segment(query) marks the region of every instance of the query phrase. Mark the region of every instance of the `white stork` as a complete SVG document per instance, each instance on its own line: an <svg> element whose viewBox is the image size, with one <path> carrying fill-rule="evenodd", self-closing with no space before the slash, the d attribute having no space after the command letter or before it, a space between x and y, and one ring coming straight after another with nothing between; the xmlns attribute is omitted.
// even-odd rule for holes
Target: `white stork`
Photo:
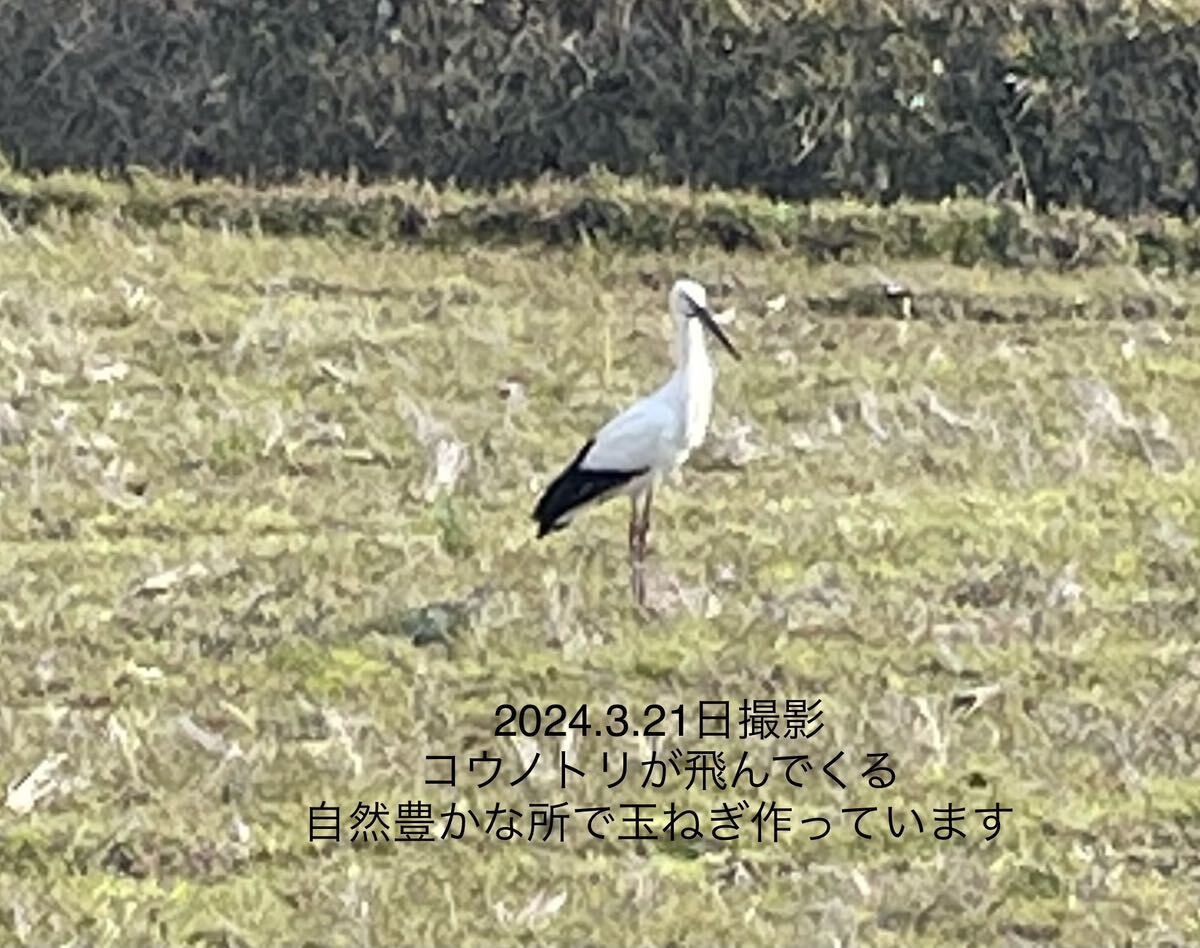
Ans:
<svg viewBox="0 0 1200 948"><path fill-rule="evenodd" d="M710 331L734 358L741 358L708 309L706 289L697 282L683 278L674 284L667 300L676 325L675 370L665 384L609 421L581 448L573 460L548 486L533 511L540 538L565 527L578 512L618 495L631 496L632 510L629 531L632 590L639 607L644 604L645 590L643 570L654 486L662 477L684 463L693 449L703 443L711 412L714 370L705 346L704 330Z"/></svg>

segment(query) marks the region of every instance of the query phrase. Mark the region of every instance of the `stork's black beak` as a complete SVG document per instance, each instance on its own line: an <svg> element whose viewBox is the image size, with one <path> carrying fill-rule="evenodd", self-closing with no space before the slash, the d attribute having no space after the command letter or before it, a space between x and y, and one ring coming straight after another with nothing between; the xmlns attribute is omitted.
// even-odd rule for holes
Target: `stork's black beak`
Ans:
<svg viewBox="0 0 1200 948"><path fill-rule="evenodd" d="M712 333L735 359L740 360L741 356L716 321L710 310L705 307L697 307L696 314L706 329Z"/></svg>

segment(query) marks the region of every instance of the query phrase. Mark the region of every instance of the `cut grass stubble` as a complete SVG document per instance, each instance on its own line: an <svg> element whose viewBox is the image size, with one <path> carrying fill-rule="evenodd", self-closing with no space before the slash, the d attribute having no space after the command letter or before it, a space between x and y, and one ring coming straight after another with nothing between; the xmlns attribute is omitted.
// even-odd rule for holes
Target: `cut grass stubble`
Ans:
<svg viewBox="0 0 1200 948"><path fill-rule="evenodd" d="M40 790L0 813L0 925L26 944L84 937L210 943L444 943L454 940L774 943L808 934L881 943L1139 938L1180 943L1197 938L1197 672L1196 289L1190 282L1114 263L1081 271L960 267L938 259L810 264L785 251L731 253L702 245L663 255L593 242L576 247L376 247L344 237L275 237L166 225L153 230L94 214L11 234L0 258L0 775L15 788L41 764ZM437 810L560 801L557 768L541 767L525 786L442 792L423 786L431 754L558 758L559 740L495 738L497 704L671 706L706 699L819 698L826 727L811 740L704 744L762 769L780 754L890 753L896 786L849 795L820 782L759 793L808 816L852 807L1012 806L997 840L941 843L926 832L859 840L844 816L821 843L795 825L779 844L598 843L570 824L566 844L502 843L480 836L424 846L308 843L308 806L427 798ZM713 432L680 480L660 492L652 538L651 623L627 603L623 515L616 505L595 511L553 540L534 544L527 514L537 491L593 427L668 372L664 296L671 279L685 272L705 281L747 360L720 366ZM571 748L590 778L573 806L668 801L600 781L602 754L644 757L647 741L588 736ZM681 790L673 802L702 810L748 795Z"/></svg>

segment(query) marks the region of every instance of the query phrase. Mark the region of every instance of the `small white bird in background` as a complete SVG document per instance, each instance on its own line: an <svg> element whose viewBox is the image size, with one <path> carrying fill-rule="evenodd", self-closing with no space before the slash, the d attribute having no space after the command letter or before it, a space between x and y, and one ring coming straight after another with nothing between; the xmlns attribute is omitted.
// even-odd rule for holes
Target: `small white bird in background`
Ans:
<svg viewBox="0 0 1200 948"><path fill-rule="evenodd" d="M704 330L710 331L736 360L741 357L715 320L707 304L707 294L702 284L683 278L674 284L668 296L669 308L676 324L675 371L664 385L608 422L585 444L572 461L545 490L533 512L540 538L565 527L579 511L619 495L630 496L632 504L629 537L632 591L639 606L644 604L645 590L643 570L654 486L662 477L684 463L693 449L703 442L710 417L714 372L705 344Z"/></svg>

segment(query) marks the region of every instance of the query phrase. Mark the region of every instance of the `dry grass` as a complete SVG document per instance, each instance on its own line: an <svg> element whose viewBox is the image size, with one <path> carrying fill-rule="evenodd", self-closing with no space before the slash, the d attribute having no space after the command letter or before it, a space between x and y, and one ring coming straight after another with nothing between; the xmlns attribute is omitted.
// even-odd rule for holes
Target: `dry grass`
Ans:
<svg viewBox="0 0 1200 948"><path fill-rule="evenodd" d="M9 790L0 818L0 928L21 944L763 943L1183 943L1200 939L1197 587L1197 286L1117 268L1063 273L953 268L937 263L810 267L794 256L698 250L670 258L605 249L378 249L337 239L269 238L80 218L9 235L0 246L0 778ZM818 844L798 830L780 844L588 843L576 825L563 846L469 839L430 846L309 844L306 808L323 800L517 806L566 798L550 768L503 792L422 788L426 753L558 754L559 739L518 742L491 736L498 703L639 704L743 698L822 698L825 728L805 746L812 754L890 752L899 777L890 790L837 792L821 785L767 795L810 815L862 804L927 810L953 802L1014 807L997 841L856 840L845 823ZM678 486L661 492L653 541L655 619L642 620L627 603L623 504L596 512L553 540L535 544L527 517L537 491L595 424L666 372L664 289L684 270L709 284L747 360L722 363L713 436ZM644 741L588 738L573 745L586 769L598 772L601 751L644 751ZM655 801L592 779L573 806ZM909 320L879 287L890 280L916 292ZM708 808L719 800L692 790L671 799ZM752 746L757 763L786 749Z"/></svg>

